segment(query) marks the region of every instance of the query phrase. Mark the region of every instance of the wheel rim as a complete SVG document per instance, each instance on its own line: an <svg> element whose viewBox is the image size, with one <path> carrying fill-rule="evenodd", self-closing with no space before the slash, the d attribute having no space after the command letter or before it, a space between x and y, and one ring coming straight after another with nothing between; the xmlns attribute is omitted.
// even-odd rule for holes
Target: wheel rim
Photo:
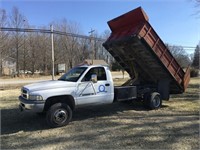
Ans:
<svg viewBox="0 0 200 150"><path fill-rule="evenodd" d="M59 110L56 110L53 117L55 122L55 123L60 124L64 123L67 119L68 117L68 115L66 111L62 109L57 109Z"/></svg>
<svg viewBox="0 0 200 150"><path fill-rule="evenodd" d="M153 104L155 108L158 108L160 105L160 98L157 96L155 96L153 100Z"/></svg>

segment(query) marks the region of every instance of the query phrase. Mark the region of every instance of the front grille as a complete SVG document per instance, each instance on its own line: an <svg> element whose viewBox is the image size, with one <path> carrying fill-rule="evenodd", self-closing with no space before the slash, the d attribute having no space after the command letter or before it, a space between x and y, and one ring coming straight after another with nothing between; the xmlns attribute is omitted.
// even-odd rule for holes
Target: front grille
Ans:
<svg viewBox="0 0 200 150"><path fill-rule="evenodd" d="M22 98L23 96L26 100L28 97L28 90L24 89L22 89L22 94L21 92Z"/></svg>

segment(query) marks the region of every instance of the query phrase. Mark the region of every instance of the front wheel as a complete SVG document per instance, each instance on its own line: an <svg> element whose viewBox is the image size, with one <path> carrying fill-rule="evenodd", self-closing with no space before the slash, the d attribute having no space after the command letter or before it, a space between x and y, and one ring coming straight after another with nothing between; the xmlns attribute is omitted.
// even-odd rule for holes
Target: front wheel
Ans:
<svg viewBox="0 0 200 150"><path fill-rule="evenodd" d="M153 92L153 93L146 95L144 101L144 106L149 109L151 109L151 110L160 108L162 105L162 99L160 98L160 94L156 92Z"/></svg>
<svg viewBox="0 0 200 150"><path fill-rule="evenodd" d="M71 109L67 104L63 103L55 103L57 104L52 105L48 111L47 112L46 118L47 124L51 127L59 127L67 125L70 121L72 117L72 111Z"/></svg>

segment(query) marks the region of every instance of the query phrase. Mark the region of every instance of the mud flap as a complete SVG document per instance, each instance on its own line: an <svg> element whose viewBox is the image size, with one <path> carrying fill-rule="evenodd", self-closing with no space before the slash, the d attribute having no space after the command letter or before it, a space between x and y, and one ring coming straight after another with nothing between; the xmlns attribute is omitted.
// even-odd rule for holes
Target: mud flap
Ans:
<svg viewBox="0 0 200 150"><path fill-rule="evenodd" d="M164 80L160 80L158 83L158 93L160 93L160 96L162 100L169 100L170 94L170 80L168 79L162 79Z"/></svg>

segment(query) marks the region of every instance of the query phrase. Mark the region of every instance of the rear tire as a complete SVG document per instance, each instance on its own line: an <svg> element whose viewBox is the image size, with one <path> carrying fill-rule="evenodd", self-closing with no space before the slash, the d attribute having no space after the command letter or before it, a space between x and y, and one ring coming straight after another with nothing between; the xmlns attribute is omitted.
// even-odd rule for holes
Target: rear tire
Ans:
<svg viewBox="0 0 200 150"><path fill-rule="evenodd" d="M146 94L144 100L144 104L145 108L147 108L151 110L160 108L162 105L162 101L160 97L160 94L156 92L154 92L150 94Z"/></svg>
<svg viewBox="0 0 200 150"><path fill-rule="evenodd" d="M67 125L71 120L72 116L72 111L71 109L67 104L63 103L57 103L53 105L52 105L47 112L46 118L47 124L51 127L56 128L54 127L59 127Z"/></svg>

